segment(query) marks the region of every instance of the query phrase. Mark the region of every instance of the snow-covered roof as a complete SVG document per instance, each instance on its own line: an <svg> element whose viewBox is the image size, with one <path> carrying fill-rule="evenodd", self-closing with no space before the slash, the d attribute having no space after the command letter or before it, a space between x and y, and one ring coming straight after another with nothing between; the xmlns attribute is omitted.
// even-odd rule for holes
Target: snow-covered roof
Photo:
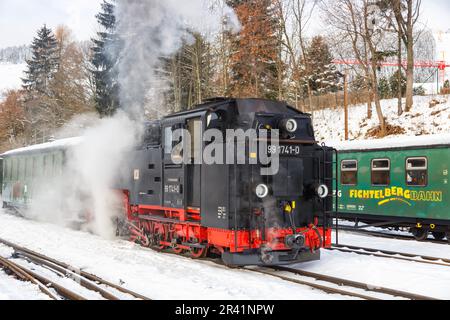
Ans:
<svg viewBox="0 0 450 320"><path fill-rule="evenodd" d="M414 136L401 136L393 138L389 138L374 140L359 140L343 142L344 141L331 141L325 142L327 146L333 147L339 151L369 150L390 149L413 147L417 147L445 145L450 145L450 134L440 134L438 135Z"/></svg>
<svg viewBox="0 0 450 320"><path fill-rule="evenodd" d="M82 137L74 137L76 138L72 138L57 140L55 141L42 144L34 145L18 149L12 150L0 155L0 157L15 155L27 152L47 150L48 149L52 149L65 148L73 146L78 144L82 141Z"/></svg>

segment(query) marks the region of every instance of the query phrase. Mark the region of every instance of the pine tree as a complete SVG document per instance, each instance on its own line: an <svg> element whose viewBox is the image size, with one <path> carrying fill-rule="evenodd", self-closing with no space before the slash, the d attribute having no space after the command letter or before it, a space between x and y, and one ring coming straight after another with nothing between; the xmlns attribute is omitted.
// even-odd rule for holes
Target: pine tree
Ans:
<svg viewBox="0 0 450 320"><path fill-rule="evenodd" d="M27 61L27 69L25 72L27 76L23 79L23 88L27 90L29 94L36 94L50 95L50 91L49 87L50 83L58 69L59 59L57 41L52 31L44 25L38 32L37 37L34 38L31 48L32 52L32 58Z"/></svg>
<svg viewBox="0 0 450 320"><path fill-rule="evenodd" d="M392 97L392 94L391 85L389 81L386 77L381 77L383 78L380 78L378 86L379 90L380 98L383 99L387 99Z"/></svg>
<svg viewBox="0 0 450 320"><path fill-rule="evenodd" d="M92 39L93 45L92 50L93 54L91 62L93 67L90 70L93 75L95 90L95 98L96 108L99 114L103 116L110 116L114 114L119 107L119 88L117 78L117 74L114 69L118 54L118 40L115 32L116 26L115 7L114 0L111 2L104 0L101 5L102 11L96 17L98 22L103 30L98 33L98 39Z"/></svg>
<svg viewBox="0 0 450 320"><path fill-rule="evenodd" d="M317 94L323 94L331 92L336 92L340 86L340 80L339 73L335 66L332 62L333 58L325 38L317 36L312 39L310 46L307 49L307 56L309 69L304 76L305 82L309 80L309 85L312 91Z"/></svg>
<svg viewBox="0 0 450 320"><path fill-rule="evenodd" d="M389 80L391 92L396 93L397 93L399 89L398 76L398 72L400 71L396 71L390 78ZM401 90L403 98L406 94L407 88L407 80L405 75L402 71L401 76Z"/></svg>
<svg viewBox="0 0 450 320"><path fill-rule="evenodd" d="M242 26L240 33L234 36L232 40L233 44L233 53L231 57L231 94L238 97L259 97L273 99L278 97L277 79L278 75L278 71L277 60L279 55L278 48L279 39L277 35L277 23L273 11L272 0L231 0L227 2L234 8Z"/></svg>

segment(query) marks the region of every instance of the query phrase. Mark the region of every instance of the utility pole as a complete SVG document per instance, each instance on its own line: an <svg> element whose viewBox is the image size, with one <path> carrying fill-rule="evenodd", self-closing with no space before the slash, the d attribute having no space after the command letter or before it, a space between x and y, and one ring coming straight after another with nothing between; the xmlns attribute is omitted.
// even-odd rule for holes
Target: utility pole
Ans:
<svg viewBox="0 0 450 320"><path fill-rule="evenodd" d="M348 76L349 78L348 70L346 70L344 76L344 102L345 122L345 140L348 141L349 139L349 123L348 104Z"/></svg>
<svg viewBox="0 0 450 320"><path fill-rule="evenodd" d="M398 66L398 73L397 77L398 87L398 116L401 116L403 113L402 98L403 100L402 83L402 38L401 29L399 29L398 34Z"/></svg>

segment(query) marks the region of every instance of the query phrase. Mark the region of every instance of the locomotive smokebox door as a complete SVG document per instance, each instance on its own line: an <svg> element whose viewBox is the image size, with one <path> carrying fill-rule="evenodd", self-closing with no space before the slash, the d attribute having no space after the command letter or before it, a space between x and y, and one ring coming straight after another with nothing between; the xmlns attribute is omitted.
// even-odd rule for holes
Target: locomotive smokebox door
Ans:
<svg viewBox="0 0 450 320"><path fill-rule="evenodd" d="M304 165L302 159L291 158L293 159L280 159L280 166L278 174L273 177L273 188L275 197L291 197L295 199L303 195L303 177Z"/></svg>

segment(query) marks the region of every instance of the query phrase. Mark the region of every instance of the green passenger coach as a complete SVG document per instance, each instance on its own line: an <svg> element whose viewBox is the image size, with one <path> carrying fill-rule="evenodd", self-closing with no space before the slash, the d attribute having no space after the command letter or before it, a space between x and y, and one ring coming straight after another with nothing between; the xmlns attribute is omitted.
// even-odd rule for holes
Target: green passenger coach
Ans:
<svg viewBox="0 0 450 320"><path fill-rule="evenodd" d="M79 139L73 138L43 144L11 151L0 156L3 160L2 169L2 195L3 207L13 207L17 209L23 208L31 203L42 185L42 181L50 181L54 178L61 176L65 161L66 156L67 146L76 144Z"/></svg>
<svg viewBox="0 0 450 320"><path fill-rule="evenodd" d="M439 135L441 136L418 137L396 140L365 141L343 143L335 146L338 151L338 207L339 217L343 219L366 223L373 226L384 227L407 227L418 240L425 240L431 232L436 239L441 240L446 237L450 242L450 135Z"/></svg>

